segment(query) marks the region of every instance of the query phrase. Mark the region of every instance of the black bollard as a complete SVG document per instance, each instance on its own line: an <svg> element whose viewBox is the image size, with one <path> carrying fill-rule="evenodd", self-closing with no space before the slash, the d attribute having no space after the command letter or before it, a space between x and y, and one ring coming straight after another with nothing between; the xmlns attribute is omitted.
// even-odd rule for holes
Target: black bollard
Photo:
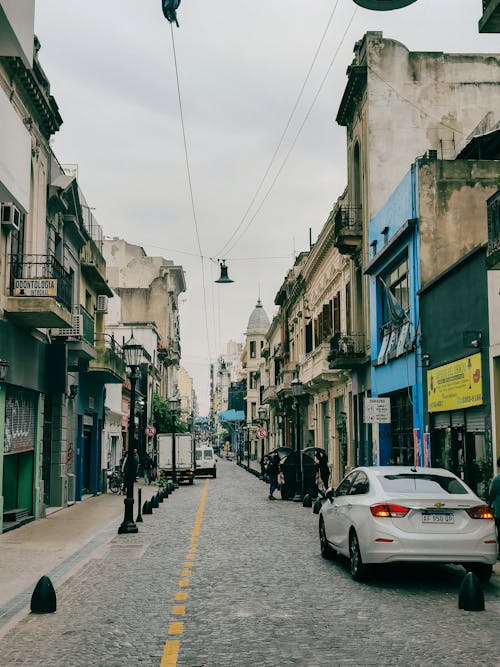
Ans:
<svg viewBox="0 0 500 667"><path fill-rule="evenodd" d="M169 491L167 486L163 487L163 495L164 499L167 499L169 495Z"/></svg>
<svg viewBox="0 0 500 667"><path fill-rule="evenodd" d="M306 494L303 499L303 507L312 507L312 500L310 495L308 494Z"/></svg>
<svg viewBox="0 0 500 667"><path fill-rule="evenodd" d="M159 506L158 498L155 494L151 499L151 505L153 509L158 508Z"/></svg>
<svg viewBox="0 0 500 667"><path fill-rule="evenodd" d="M142 489L138 487L138 512L136 520L136 524L138 522L143 522L143 519L141 514L142 494Z"/></svg>
<svg viewBox="0 0 500 667"><path fill-rule="evenodd" d="M313 509L313 513L315 514L319 514L321 508L324 501L324 499L323 498L319 498L314 502Z"/></svg>
<svg viewBox="0 0 500 667"><path fill-rule="evenodd" d="M33 592L31 599L31 612L39 614L44 613L52 613L56 611L56 594L51 581L48 576L42 576L37 583Z"/></svg>
<svg viewBox="0 0 500 667"><path fill-rule="evenodd" d="M467 573L462 582L459 593L458 608L468 611L481 611L485 609L484 596L479 579L473 572Z"/></svg>
<svg viewBox="0 0 500 667"><path fill-rule="evenodd" d="M161 491L160 491L155 495L157 495L158 501L159 503L163 503L164 498L163 495Z"/></svg>
<svg viewBox="0 0 500 667"><path fill-rule="evenodd" d="M144 515L149 515L153 513L150 501L145 501L143 506L142 513Z"/></svg>

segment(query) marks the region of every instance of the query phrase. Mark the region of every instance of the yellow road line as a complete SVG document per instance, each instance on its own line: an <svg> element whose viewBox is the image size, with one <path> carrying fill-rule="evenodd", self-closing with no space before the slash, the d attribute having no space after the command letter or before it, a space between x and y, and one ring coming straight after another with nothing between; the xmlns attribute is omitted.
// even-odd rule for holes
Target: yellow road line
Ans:
<svg viewBox="0 0 500 667"><path fill-rule="evenodd" d="M162 658L160 667L176 667L177 663L178 654L180 647L180 640L170 639L166 641Z"/></svg>
<svg viewBox="0 0 500 667"><path fill-rule="evenodd" d="M191 542L187 557L189 560L184 562L183 568L192 567L193 563L192 560L196 558L197 544L201 526L208 488L208 480L206 480L197 512L191 538ZM176 667L181 643L180 639L167 639L165 643L160 667ZM184 628L184 621L174 621L169 624L168 635L182 635ZM173 605L170 612L174 615L185 615L185 605ZM187 591L178 591L175 596L176 601L183 601L187 600L188 595ZM189 579L183 578L178 581L179 588L184 588L189 587ZM181 573L181 577L185 577L191 574L189 570L183 569Z"/></svg>
<svg viewBox="0 0 500 667"><path fill-rule="evenodd" d="M185 591L180 591L176 593L175 598L176 601L186 601L188 597L188 593Z"/></svg>
<svg viewBox="0 0 500 667"><path fill-rule="evenodd" d="M177 615L185 615L185 606L183 605L174 605L172 608L172 614Z"/></svg>
<svg viewBox="0 0 500 667"><path fill-rule="evenodd" d="M183 633L183 625L184 625L182 621L174 621L176 622L171 622L169 625L168 634L171 635L179 635Z"/></svg>

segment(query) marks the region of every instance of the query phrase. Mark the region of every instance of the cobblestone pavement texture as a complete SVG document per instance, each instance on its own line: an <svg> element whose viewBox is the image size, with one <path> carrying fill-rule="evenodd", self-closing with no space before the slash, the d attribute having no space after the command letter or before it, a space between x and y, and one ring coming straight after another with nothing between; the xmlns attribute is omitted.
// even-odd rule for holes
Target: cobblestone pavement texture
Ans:
<svg viewBox="0 0 500 667"><path fill-rule="evenodd" d="M179 667L314 667L318 665L399 666L403 665L464 667L500 664L500 595L499 574L485 588L486 611L466 612L458 609L458 591L464 571L457 567L395 567L377 572L369 583L353 583L345 563L321 559L317 531L318 517L298 503L267 500L267 485L232 462L219 461L217 480L210 479L196 552L187 555L205 480L198 479L193 486L182 486L140 523L138 535L113 535L109 541L100 545L57 590L57 613L41 615L26 614L0 638L0 666L63 667L159 667L170 623L180 618L171 614L181 575L189 580L178 662Z"/></svg>

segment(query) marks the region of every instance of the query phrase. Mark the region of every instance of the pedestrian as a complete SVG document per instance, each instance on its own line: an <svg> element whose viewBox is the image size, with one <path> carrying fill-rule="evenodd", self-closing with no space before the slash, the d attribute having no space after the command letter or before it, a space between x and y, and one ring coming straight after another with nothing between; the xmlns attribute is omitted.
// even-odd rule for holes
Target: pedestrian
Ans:
<svg viewBox="0 0 500 667"><path fill-rule="evenodd" d="M318 450L315 454L316 463L317 467L317 473L316 480L319 493L324 497L329 486L329 482L330 472L326 452L322 450Z"/></svg>
<svg viewBox="0 0 500 667"><path fill-rule="evenodd" d="M278 475L280 471L280 462L279 453L275 452L270 455L267 466L267 473L269 480L270 485L269 492L269 499L275 499L274 495L274 491L279 488L278 481Z"/></svg>
<svg viewBox="0 0 500 667"><path fill-rule="evenodd" d="M489 488L488 501L489 505L493 510L497 534L497 541L500 546L500 473L499 471L492 481ZM500 471L500 456L497 460L497 470Z"/></svg>
<svg viewBox="0 0 500 667"><path fill-rule="evenodd" d="M137 481L137 476L139 473L140 463L140 459L139 457L137 448L134 448L133 454L134 466L134 481Z"/></svg>

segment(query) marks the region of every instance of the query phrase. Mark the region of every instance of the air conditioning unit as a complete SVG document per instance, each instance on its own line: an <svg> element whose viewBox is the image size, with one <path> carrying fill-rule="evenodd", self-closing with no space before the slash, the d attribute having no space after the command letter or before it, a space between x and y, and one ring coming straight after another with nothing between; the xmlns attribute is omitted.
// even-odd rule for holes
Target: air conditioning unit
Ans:
<svg viewBox="0 0 500 667"><path fill-rule="evenodd" d="M95 311L101 313L107 313L108 311L108 297L105 295L98 295L97 298L96 302Z"/></svg>
<svg viewBox="0 0 500 667"><path fill-rule="evenodd" d="M12 203L2 203L0 211L0 218L2 226L10 230L19 230L20 223L21 217L21 213L19 209Z"/></svg>
<svg viewBox="0 0 500 667"><path fill-rule="evenodd" d="M80 338L82 335L83 325L83 321L82 315L73 315L72 319L73 321L73 326L70 328L59 328L51 329L51 336L53 337L76 338Z"/></svg>

